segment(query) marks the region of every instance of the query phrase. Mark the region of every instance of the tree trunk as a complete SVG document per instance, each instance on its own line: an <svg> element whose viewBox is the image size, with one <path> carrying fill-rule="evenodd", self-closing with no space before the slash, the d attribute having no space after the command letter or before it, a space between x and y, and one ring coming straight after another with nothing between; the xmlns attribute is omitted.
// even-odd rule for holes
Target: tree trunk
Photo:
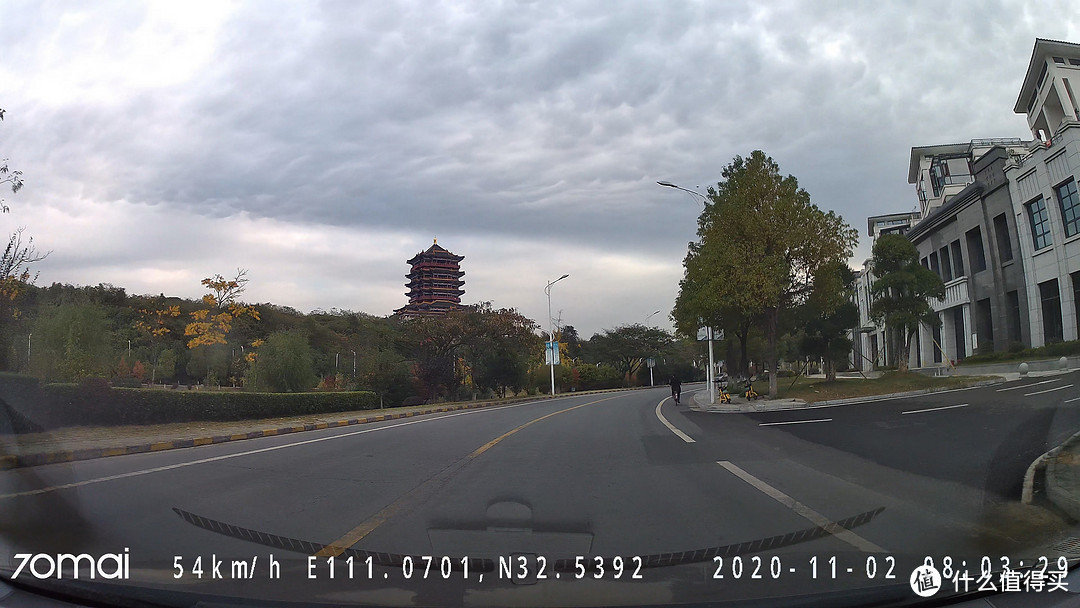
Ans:
<svg viewBox="0 0 1080 608"><path fill-rule="evenodd" d="M825 364L826 380L831 382L836 380L836 367L834 362L830 359L826 359Z"/></svg>
<svg viewBox="0 0 1080 608"><path fill-rule="evenodd" d="M911 334L904 328L903 334L897 341L897 370L901 373L905 373L909 371L909 367L908 365Z"/></svg>
<svg viewBox="0 0 1080 608"><path fill-rule="evenodd" d="M779 313L779 308L773 308L767 312L767 330L768 346L765 365L769 372L769 399L776 399L778 395L777 368L778 358L777 353L778 342L777 329Z"/></svg>
<svg viewBox="0 0 1080 608"><path fill-rule="evenodd" d="M737 369L740 375L746 376L748 377L749 370L748 365L748 337L750 329L750 325L746 324L737 335L740 341L740 358Z"/></svg>

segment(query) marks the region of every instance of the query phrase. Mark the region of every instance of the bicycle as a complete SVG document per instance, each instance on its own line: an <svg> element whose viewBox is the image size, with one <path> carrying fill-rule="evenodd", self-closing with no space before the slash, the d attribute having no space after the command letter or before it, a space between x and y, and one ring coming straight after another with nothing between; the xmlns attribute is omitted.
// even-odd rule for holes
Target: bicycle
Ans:
<svg viewBox="0 0 1080 608"><path fill-rule="evenodd" d="M762 396L753 389L752 381L748 379L746 382L746 388L744 396L747 400L752 400L760 398Z"/></svg>
<svg viewBox="0 0 1080 608"><path fill-rule="evenodd" d="M719 395L718 395L720 403L724 403L731 404L731 397L728 391L726 386L721 387Z"/></svg>

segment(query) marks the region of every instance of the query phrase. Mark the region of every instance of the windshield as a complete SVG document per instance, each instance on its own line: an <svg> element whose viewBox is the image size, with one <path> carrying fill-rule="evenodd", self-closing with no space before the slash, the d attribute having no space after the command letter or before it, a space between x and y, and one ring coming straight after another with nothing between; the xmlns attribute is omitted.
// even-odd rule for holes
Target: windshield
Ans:
<svg viewBox="0 0 1080 608"><path fill-rule="evenodd" d="M0 41L7 87L0 99L0 218L9 239L0 268L0 573L7 591L107 605L253 603L415 606L673 605L846 606L914 605L1002 594L1034 606L1071 597L1069 572L1080 560L1080 95L1080 22L1064 5L943 6L716 3L435 2L276 4L253 3L5 4L10 27Z"/></svg>

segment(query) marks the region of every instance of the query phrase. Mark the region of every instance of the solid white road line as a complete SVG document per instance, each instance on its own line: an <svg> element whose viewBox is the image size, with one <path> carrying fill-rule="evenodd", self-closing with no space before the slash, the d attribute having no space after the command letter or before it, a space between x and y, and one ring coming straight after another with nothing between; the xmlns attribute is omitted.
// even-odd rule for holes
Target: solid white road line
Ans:
<svg viewBox="0 0 1080 608"><path fill-rule="evenodd" d="M662 423L677 436L687 443L693 443L696 441L677 428L665 418L661 412L661 405L671 397L667 397L659 402L656 407L655 412L656 415L660 421Z"/></svg>
<svg viewBox="0 0 1080 608"><path fill-rule="evenodd" d="M1068 403L1080 400L1080 397L1076 397L1076 398L1064 400L1063 403Z"/></svg>
<svg viewBox="0 0 1080 608"><path fill-rule="evenodd" d="M996 392L1003 392L1008 391L1028 388L1034 386L1045 384L1058 381L1061 379L1052 379L1043 381L1017 386L1007 388L997 389Z"/></svg>
<svg viewBox="0 0 1080 608"><path fill-rule="evenodd" d="M201 459L91 479L31 490L4 494L0 494L1 499L42 494L58 490L79 487L102 482L133 477L207 463L267 452L375 432L460 416L520 407L541 402L532 401L523 403L464 411L430 418L422 417L409 421L355 431L338 435L328 436L246 451Z"/></svg>
<svg viewBox="0 0 1080 608"><path fill-rule="evenodd" d="M819 513L800 503L784 493L752 475L729 461L716 461L730 472L814 524L822 528L840 540L849 544L864 552L888 553L884 549L851 531L838 525Z"/></svg>
<svg viewBox="0 0 1080 608"><path fill-rule="evenodd" d="M1073 384L1066 385L1049 389L1030 393L1024 394L1024 396L1030 396L1042 394L1064 389L1069 388L1073 386Z"/></svg>
<svg viewBox="0 0 1080 608"><path fill-rule="evenodd" d="M781 422L759 423L759 426L769 426L780 425L799 424L808 423L825 422L832 421L832 418L828 418L824 419L815 419L805 420L789 421Z"/></svg>
<svg viewBox="0 0 1080 608"><path fill-rule="evenodd" d="M936 407L917 410L907 411L902 412L902 414L908 414L919 413L942 410L964 407L968 406L969 404L965 403L961 404L946 406Z"/></svg>

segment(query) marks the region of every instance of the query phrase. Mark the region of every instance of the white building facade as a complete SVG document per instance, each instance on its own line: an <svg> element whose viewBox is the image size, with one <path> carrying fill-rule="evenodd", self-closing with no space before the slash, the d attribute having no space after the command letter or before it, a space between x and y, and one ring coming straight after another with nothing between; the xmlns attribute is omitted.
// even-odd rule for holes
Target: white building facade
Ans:
<svg viewBox="0 0 1080 608"><path fill-rule="evenodd" d="M1080 110L1076 93L1080 90L1080 44L1038 39L1014 111L1027 114L1028 125L1037 140L1022 154L1015 155L1005 169L1013 202L1024 268L1031 329L1031 346L1036 347L1055 342L1080 339L1080 216L1080 198L1077 185L1080 180Z"/></svg>

